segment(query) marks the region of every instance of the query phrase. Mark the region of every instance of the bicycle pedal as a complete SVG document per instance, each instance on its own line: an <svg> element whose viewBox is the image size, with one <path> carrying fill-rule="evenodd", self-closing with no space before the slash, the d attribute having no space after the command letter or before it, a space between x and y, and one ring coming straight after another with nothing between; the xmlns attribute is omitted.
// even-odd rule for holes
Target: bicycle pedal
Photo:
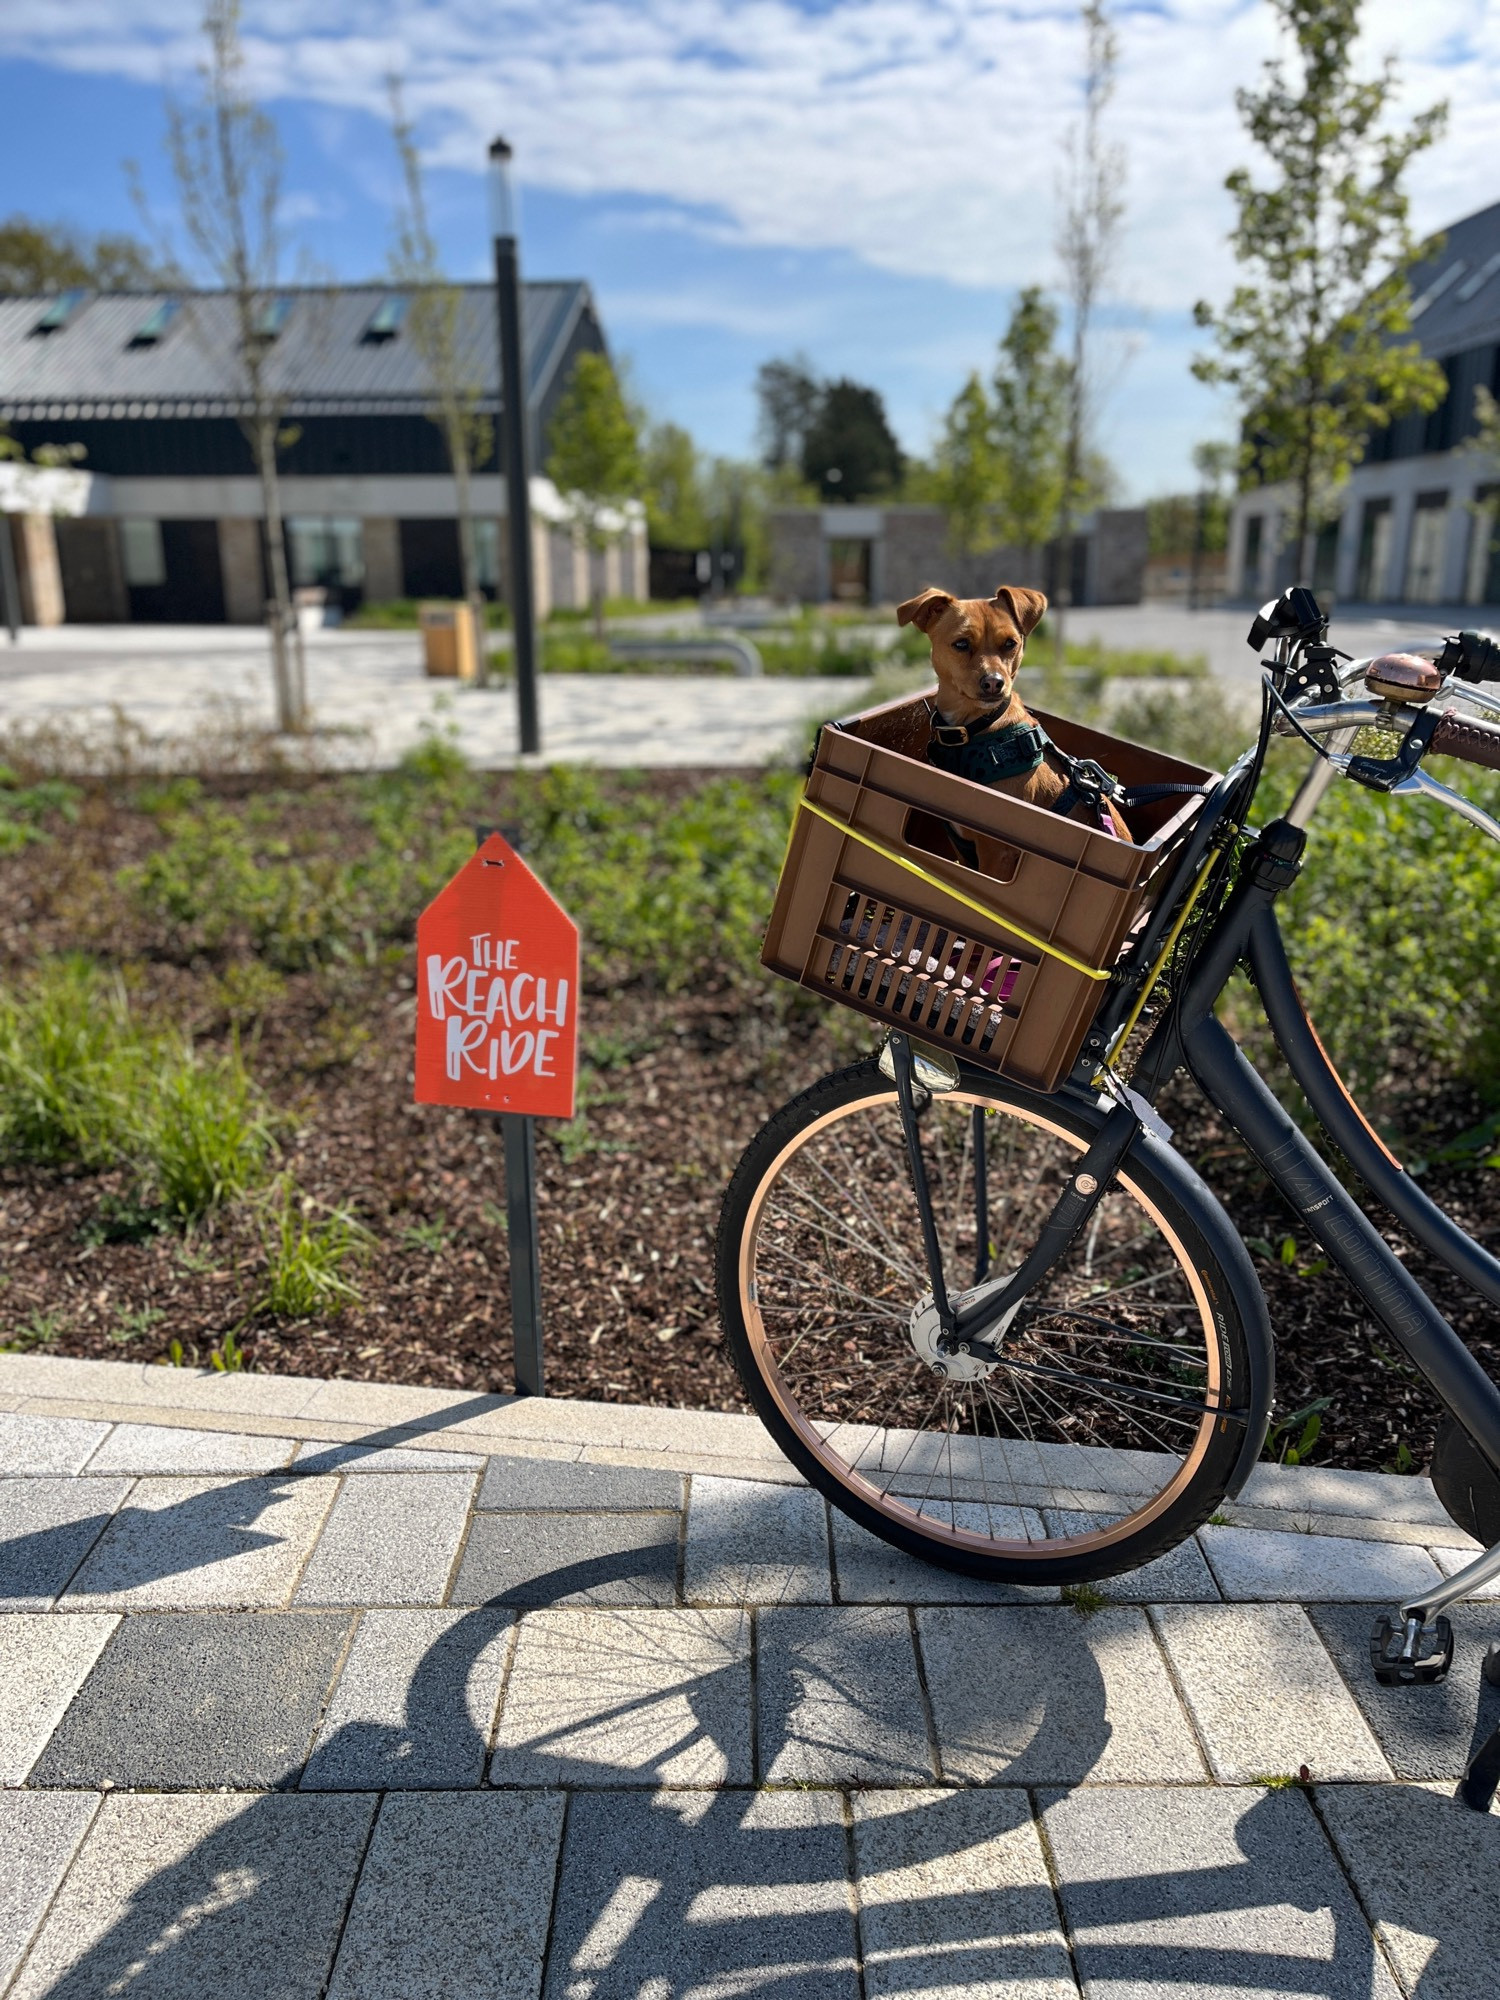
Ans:
<svg viewBox="0 0 1500 2000"><path fill-rule="evenodd" d="M1386 1613L1377 1620L1370 1638L1371 1662L1377 1682L1383 1685L1432 1685L1446 1678L1452 1664L1454 1644L1451 1620L1441 1615L1427 1625L1417 1618L1395 1619Z"/></svg>

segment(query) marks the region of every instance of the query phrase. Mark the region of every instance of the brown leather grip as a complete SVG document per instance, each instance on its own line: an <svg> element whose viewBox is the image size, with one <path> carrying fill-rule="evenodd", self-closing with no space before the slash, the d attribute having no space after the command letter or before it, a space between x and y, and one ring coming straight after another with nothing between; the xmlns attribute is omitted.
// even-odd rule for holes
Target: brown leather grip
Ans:
<svg viewBox="0 0 1500 2000"><path fill-rule="evenodd" d="M1500 729L1447 713L1438 721L1429 748L1431 754L1449 756L1492 769L1500 771Z"/></svg>

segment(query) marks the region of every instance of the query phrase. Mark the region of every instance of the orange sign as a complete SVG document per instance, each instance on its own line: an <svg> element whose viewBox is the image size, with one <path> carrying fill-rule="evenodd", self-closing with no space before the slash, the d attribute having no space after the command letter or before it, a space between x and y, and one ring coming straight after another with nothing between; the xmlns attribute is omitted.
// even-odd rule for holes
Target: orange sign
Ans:
<svg viewBox="0 0 1500 2000"><path fill-rule="evenodd" d="M565 1119L574 1113L580 944L577 927L501 835L493 832L418 919L415 1101Z"/></svg>

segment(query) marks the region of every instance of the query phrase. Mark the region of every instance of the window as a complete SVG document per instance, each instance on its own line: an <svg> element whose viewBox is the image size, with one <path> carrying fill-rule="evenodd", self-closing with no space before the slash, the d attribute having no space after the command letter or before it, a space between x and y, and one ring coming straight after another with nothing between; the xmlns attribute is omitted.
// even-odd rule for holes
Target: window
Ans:
<svg viewBox="0 0 1500 2000"><path fill-rule="evenodd" d="M1478 488L1471 505L1472 524L1465 585L1465 602L1472 604L1500 604L1500 487L1492 484Z"/></svg>
<svg viewBox="0 0 1500 2000"><path fill-rule="evenodd" d="M181 310L181 302L176 299L167 299L158 304L136 330L129 344L133 347L144 347L154 345L161 340Z"/></svg>
<svg viewBox="0 0 1500 2000"><path fill-rule="evenodd" d="M402 329L409 307L409 299L399 295L388 295L380 304L366 326L362 338L368 344L378 344L394 339Z"/></svg>
<svg viewBox="0 0 1500 2000"><path fill-rule="evenodd" d="M352 518L298 517L287 519L286 530L293 587L320 586L337 589L357 589L363 585L364 569L362 521Z"/></svg>
<svg viewBox="0 0 1500 2000"><path fill-rule="evenodd" d="M262 309L255 323L254 332L258 338L268 341L275 340L284 327L291 312L294 301L290 297L282 295L269 300Z"/></svg>
<svg viewBox="0 0 1500 2000"><path fill-rule="evenodd" d="M1455 295L1458 300L1466 302L1476 296L1479 292L1500 269L1500 252L1496 252L1484 261L1459 287Z"/></svg>
<svg viewBox="0 0 1500 2000"><path fill-rule="evenodd" d="M1312 589L1321 597L1334 593L1340 525L1336 519L1321 525L1317 530L1314 548Z"/></svg>
<svg viewBox="0 0 1500 2000"><path fill-rule="evenodd" d="M1465 259L1460 258L1451 263L1426 289L1411 307L1410 318L1414 322L1423 314L1461 278L1468 267Z"/></svg>
<svg viewBox="0 0 1500 2000"><path fill-rule="evenodd" d="M60 292L37 321L32 330L35 335L46 335L64 328L88 296L87 288L71 288Z"/></svg>
<svg viewBox="0 0 1500 2000"><path fill-rule="evenodd" d="M1357 600L1365 602L1382 602L1388 594L1392 527L1391 500L1387 497L1366 501L1362 514L1355 594Z"/></svg>
<svg viewBox="0 0 1500 2000"><path fill-rule="evenodd" d="M1446 492L1426 492L1417 495L1409 543L1404 595L1406 601L1414 603L1435 603L1441 600L1448 513L1448 496Z"/></svg>
<svg viewBox="0 0 1500 2000"><path fill-rule="evenodd" d="M121 555L125 582L129 588L156 588L165 585L166 573L161 526L156 519L127 517L120 520Z"/></svg>
<svg viewBox="0 0 1500 2000"><path fill-rule="evenodd" d="M1246 518L1241 588L1247 594L1258 594L1260 587L1264 518L1258 514Z"/></svg>

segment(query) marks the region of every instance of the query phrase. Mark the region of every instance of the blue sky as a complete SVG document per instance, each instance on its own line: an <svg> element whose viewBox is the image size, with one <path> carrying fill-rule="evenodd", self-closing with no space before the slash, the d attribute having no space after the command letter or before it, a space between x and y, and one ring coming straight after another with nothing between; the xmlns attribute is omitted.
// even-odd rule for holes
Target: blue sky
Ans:
<svg viewBox="0 0 1500 2000"><path fill-rule="evenodd" d="M557 0L545 7L478 0L392 0L378 13L347 0L245 0L251 71L284 137L289 232L300 254L325 275L360 277L381 270L398 181L384 108L384 77L399 72L426 156L433 215L451 272L479 276L487 263L482 165L487 138L502 130L517 146L526 270L590 279L612 344L651 411L686 424L707 448L739 454L753 448L753 375L766 357L802 350L824 374L849 374L881 389L905 447L922 453L969 368L986 368L1018 286L1057 281L1053 241L1057 163L1076 105L1081 44L1075 7L1057 0ZM1226 170L1244 156L1231 96L1274 48L1265 0L1157 0L1118 8L1122 74L1112 122L1128 157L1126 230L1104 317L1099 435L1133 497L1187 484L1192 443L1230 430L1231 412L1190 378L1192 300L1228 289ZM155 209L170 225L174 196L162 156L162 84L183 88L197 54L197 0L68 0L43 15L23 0L0 0L0 207L100 227L136 227L120 163L138 159ZM1421 10L1384 0L1366 9L1370 51L1399 54L1410 105L1453 99L1452 134L1413 176L1418 222L1431 227L1500 197L1492 140L1500 94L1500 29L1482 0L1425 0Z"/></svg>

